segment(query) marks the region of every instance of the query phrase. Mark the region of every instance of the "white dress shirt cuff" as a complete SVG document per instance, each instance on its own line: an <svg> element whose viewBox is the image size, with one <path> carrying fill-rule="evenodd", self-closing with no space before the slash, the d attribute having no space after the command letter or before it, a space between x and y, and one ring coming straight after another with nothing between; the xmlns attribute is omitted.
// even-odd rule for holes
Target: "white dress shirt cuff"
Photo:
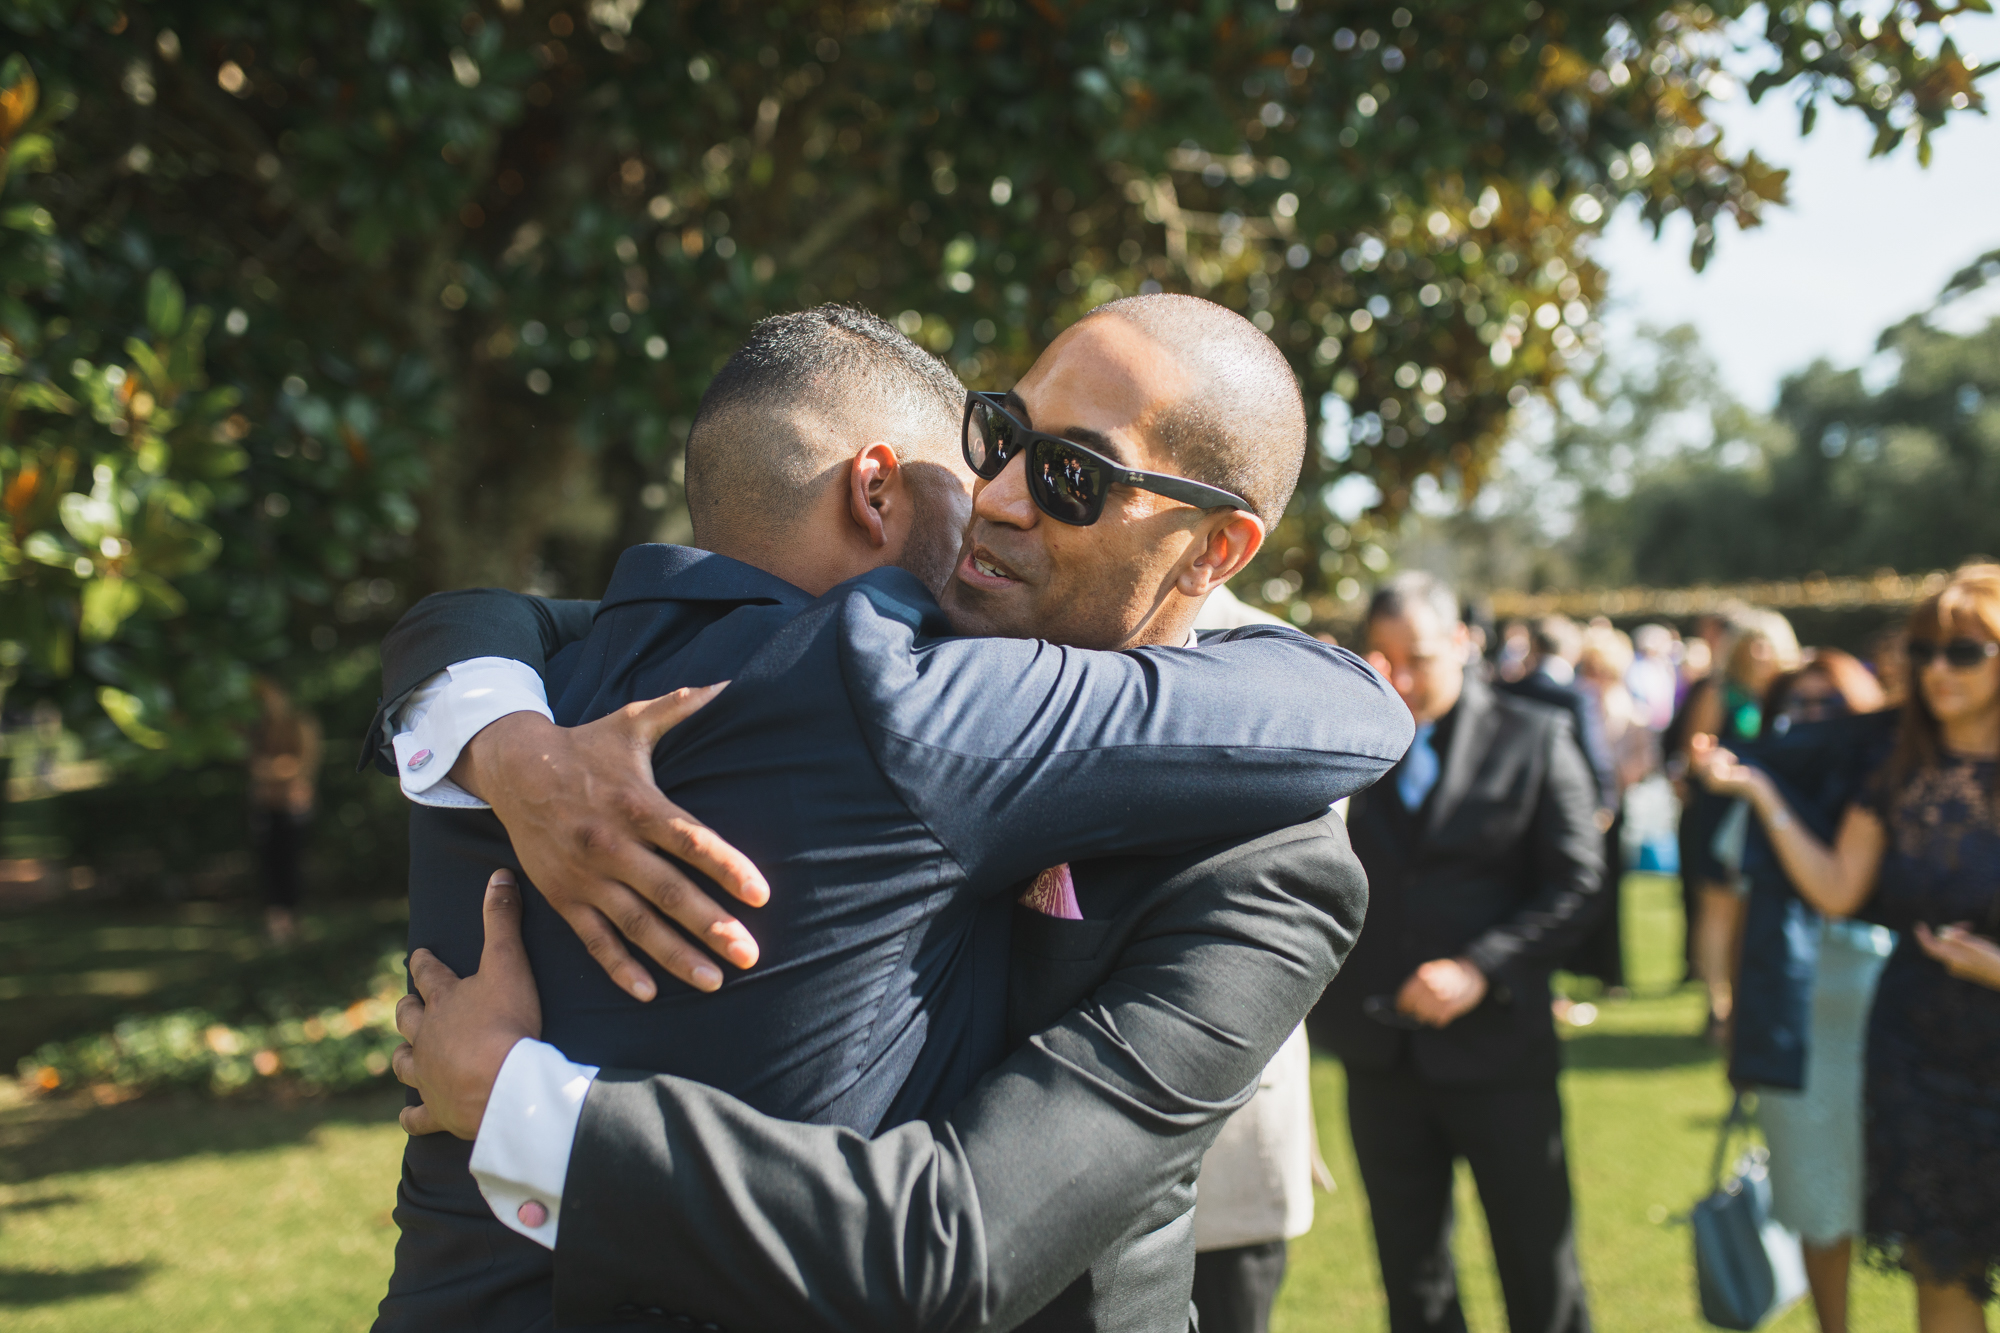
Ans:
<svg viewBox="0 0 2000 1333"><path fill-rule="evenodd" d="M414 689L392 720L396 732L391 740L400 784L407 799L430 806L484 809L488 804L451 782L448 775L466 744L487 725L514 712L534 712L552 720L542 677L524 663L500 657L481 657L453 664Z"/></svg>
<svg viewBox="0 0 2000 1333"><path fill-rule="evenodd" d="M470 1170L494 1215L505 1226L549 1249L555 1248L567 1170L585 1098L599 1071L597 1067L574 1064L552 1045L524 1037L510 1050L492 1089L470 1161Z"/></svg>

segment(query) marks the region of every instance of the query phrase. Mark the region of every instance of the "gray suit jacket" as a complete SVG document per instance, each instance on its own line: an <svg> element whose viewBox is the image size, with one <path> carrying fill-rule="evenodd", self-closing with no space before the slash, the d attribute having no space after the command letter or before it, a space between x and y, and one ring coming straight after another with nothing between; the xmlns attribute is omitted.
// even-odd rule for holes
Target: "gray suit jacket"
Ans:
<svg viewBox="0 0 2000 1333"><path fill-rule="evenodd" d="M557 1323L689 1321L734 1330L1117 1330L1121 1333L1186 1333L1193 1262L1192 1209L1200 1160L1227 1117L1253 1094L1259 1074L1334 975L1360 931L1368 890L1340 819L1331 815L1272 834L1174 857L1125 857L1074 866L1083 922L1015 910L1009 1022L1014 1052L947 1116L865 1137L845 1129L774 1120L711 1088L674 1077L604 1071L587 1100L570 1166L556 1266Z"/></svg>

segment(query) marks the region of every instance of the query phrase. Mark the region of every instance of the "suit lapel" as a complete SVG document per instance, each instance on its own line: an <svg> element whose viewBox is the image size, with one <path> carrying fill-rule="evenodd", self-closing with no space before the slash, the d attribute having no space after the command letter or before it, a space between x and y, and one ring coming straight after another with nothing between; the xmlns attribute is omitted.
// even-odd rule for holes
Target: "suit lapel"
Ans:
<svg viewBox="0 0 2000 1333"><path fill-rule="evenodd" d="M1442 758L1440 777L1428 803L1424 824L1426 839L1435 837L1461 802L1489 745L1496 718L1489 689L1484 682L1468 672L1454 718L1446 754Z"/></svg>

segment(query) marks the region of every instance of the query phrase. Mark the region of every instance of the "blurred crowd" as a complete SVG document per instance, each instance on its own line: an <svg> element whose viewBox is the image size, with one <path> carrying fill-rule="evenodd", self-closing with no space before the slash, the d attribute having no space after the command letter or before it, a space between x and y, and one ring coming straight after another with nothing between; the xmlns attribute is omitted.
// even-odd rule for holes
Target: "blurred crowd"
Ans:
<svg viewBox="0 0 2000 1333"><path fill-rule="evenodd" d="M1748 1093L1767 1144L1772 1217L1798 1235L1814 1310L1824 1333L1845 1333L1849 1271L1857 1239L1913 1274L1924 1333L1983 1328L2000 1248L2000 958L2000 566L1974 564L1860 653L1802 645L1787 618L1772 609L1726 605L1685 633L1657 622L1621 630L1602 617L1582 626L1563 616L1495 624L1465 615L1467 675L1565 714L1589 774L1603 851L1598 899L1564 925L1561 909L1530 901L1560 945L1541 961L1621 995L1626 984L1617 885L1630 868L1680 874L1685 915L1685 978L1706 993L1705 1038L1726 1051L1740 1108ZM1424 575L1405 575L1376 597L1365 632L1374 662L1410 701L1424 737L1423 653L1397 652L1405 603L1441 587ZM1427 1310L1400 1321L1380 1198L1370 1185L1395 1327L1441 1327ZM1561 1327L1587 1327L1578 1279L1573 1299L1534 1307ZM1597 1006L1554 992L1554 1017L1586 1025ZM1566 1227L1538 1259L1574 1275ZM1481 1179L1481 1196L1498 1242L1505 1202ZM1526 799L1543 822L1560 802L1554 785ZM1447 1138L1450 1151L1480 1167L1476 1145ZM1369 1147L1355 1128L1365 1177Z"/></svg>

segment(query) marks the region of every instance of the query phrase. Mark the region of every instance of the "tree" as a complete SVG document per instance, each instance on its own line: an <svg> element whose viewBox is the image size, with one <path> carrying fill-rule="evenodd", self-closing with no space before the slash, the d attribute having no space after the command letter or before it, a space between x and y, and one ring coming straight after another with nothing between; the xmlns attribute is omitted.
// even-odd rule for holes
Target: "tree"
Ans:
<svg viewBox="0 0 2000 1333"><path fill-rule="evenodd" d="M1884 568L1913 572L1952 567L1971 556L1997 552L1993 514L2000 509L2000 320L1975 334L1957 336L1916 317L1885 332L1881 341L1896 366L1893 380L1872 390L1863 372L1818 362L1784 382L1772 429L1739 435L1737 449L1701 449L1640 480L1627 495L1586 507L1584 560L1592 570L1616 571L1609 580L1665 585L1804 577L1809 574L1868 575ZM1618 565L1605 556L1618 547L1627 553Z"/></svg>
<svg viewBox="0 0 2000 1333"><path fill-rule="evenodd" d="M1653 545L1670 548L1702 539L1675 525L1687 517L1640 524L1633 510L1696 474L1720 481L1696 501L1718 516L1701 524L1725 530L1742 514L1741 468L1787 439L1780 427L1729 397L1692 327L1641 331L1635 341L1582 363L1544 402L1524 411L1496 464L1494 481L1468 506L1427 505L1402 523L1392 542L1395 561L1438 571L1469 592L1627 586L1637 580L1636 568L1656 566Z"/></svg>
<svg viewBox="0 0 2000 1333"><path fill-rule="evenodd" d="M1784 172L1726 148L1708 117L1740 4L1649 3L1612 12L1570 0L1321 6L1186 0L879 0L844 7L794 0L677 5L641 0L409 0L405 3L21 0L0 18L24 42L43 96L7 185L3 392L14 403L0 473L22 497L3 586L24 688L62 697L77 719L111 709L129 743L185 758L218 751L250 669L320 676L324 691L366 676L366 657L341 654L419 591L477 581L589 592L623 544L676 529L679 446L704 381L761 313L836 298L884 310L979 386L1009 383L1056 330L1096 302L1151 285L1200 292L1251 314L1290 355L1309 392L1350 402L1346 438L1318 457L1258 571L1266 589L1304 611L1352 571L1371 527L1334 522L1323 487L1350 469L1375 478L1393 515L1423 476L1469 494L1482 480L1513 409L1591 347L1601 279L1582 243L1620 201L1636 197L1648 218L1693 217L1700 263L1725 216L1748 226L1783 196ZM1874 121L1881 152L1983 102L1942 21L1985 3L1899 0L1884 20L1849 4L1771 5L1751 91L1851 106ZM211 391L190 351L173 401L214 404L158 429L213 459L119 485L182 488L180 520L216 534L213 559L153 570L186 606L82 550L90 539L32 497L77 492L133 438L138 389L64 435L51 394L82 404L118 359L172 336L204 347ZM176 290L193 311L171 336L146 322L152 293ZM129 610L106 634L84 630L89 599Z"/></svg>

